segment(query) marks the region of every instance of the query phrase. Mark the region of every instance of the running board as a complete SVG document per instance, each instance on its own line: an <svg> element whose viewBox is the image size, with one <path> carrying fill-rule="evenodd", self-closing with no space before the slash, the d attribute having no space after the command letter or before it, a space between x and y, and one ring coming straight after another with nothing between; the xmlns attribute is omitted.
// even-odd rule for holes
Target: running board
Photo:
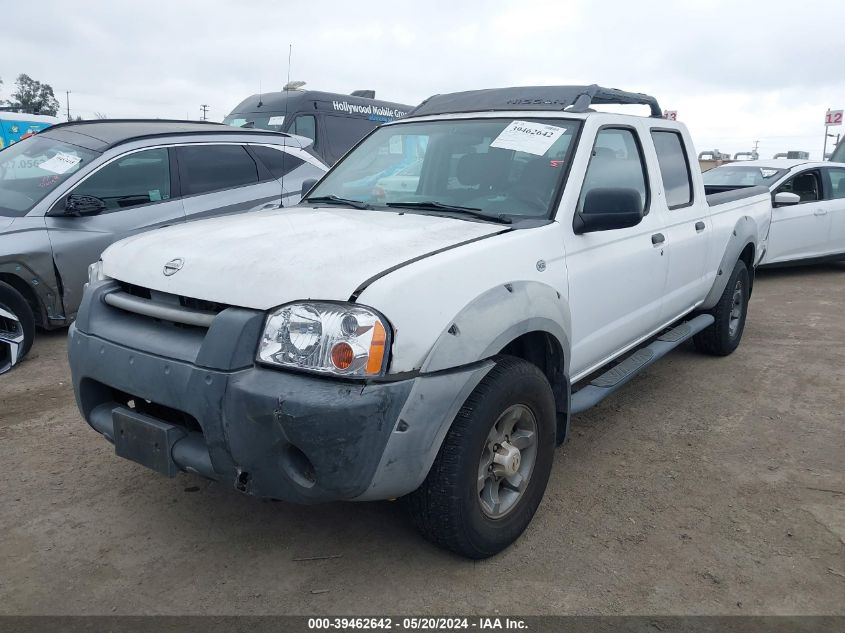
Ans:
<svg viewBox="0 0 845 633"><path fill-rule="evenodd" d="M702 314L663 333L646 346L641 348L573 394L571 400L570 412L574 414L589 409L626 384L641 371L651 365L697 333L714 323L714 316L707 314Z"/></svg>

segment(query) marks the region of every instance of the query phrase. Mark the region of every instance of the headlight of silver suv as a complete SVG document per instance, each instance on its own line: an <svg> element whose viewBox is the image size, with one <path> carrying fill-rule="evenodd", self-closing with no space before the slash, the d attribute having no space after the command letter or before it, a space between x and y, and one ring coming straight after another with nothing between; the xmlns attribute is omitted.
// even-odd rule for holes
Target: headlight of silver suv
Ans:
<svg viewBox="0 0 845 633"><path fill-rule="evenodd" d="M383 375L387 365L390 329L385 319L373 310L354 304L319 302L304 302L285 305L269 314L256 359L263 363L306 370L319 373L353 377L365 377Z"/></svg>

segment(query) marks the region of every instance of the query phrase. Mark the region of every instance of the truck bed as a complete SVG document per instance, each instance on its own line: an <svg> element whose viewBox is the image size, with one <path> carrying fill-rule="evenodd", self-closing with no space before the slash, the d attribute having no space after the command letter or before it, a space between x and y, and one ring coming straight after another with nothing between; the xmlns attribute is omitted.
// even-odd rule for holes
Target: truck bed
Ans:
<svg viewBox="0 0 845 633"><path fill-rule="evenodd" d="M762 185L752 186L744 186L732 187L719 185L711 186L705 185L706 201L710 207L726 203L756 196L763 194L769 194L768 188Z"/></svg>

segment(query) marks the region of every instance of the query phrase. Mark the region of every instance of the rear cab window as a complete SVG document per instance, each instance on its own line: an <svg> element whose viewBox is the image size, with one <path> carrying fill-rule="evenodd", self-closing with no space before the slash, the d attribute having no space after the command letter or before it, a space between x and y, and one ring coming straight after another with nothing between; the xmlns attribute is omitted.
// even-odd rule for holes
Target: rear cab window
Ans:
<svg viewBox="0 0 845 633"><path fill-rule="evenodd" d="M674 130L661 130L653 129L651 134L657 156L667 205L670 210L689 206L693 203L692 180L688 157L683 140L680 133Z"/></svg>

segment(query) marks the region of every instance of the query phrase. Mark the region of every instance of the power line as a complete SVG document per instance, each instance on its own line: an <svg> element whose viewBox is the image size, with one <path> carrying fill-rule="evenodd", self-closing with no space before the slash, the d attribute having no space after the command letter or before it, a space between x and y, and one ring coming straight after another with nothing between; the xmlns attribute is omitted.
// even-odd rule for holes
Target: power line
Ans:
<svg viewBox="0 0 845 633"><path fill-rule="evenodd" d="M210 107L206 104L202 104L201 107L202 115L201 120L203 121L207 121L207 112L209 108Z"/></svg>

